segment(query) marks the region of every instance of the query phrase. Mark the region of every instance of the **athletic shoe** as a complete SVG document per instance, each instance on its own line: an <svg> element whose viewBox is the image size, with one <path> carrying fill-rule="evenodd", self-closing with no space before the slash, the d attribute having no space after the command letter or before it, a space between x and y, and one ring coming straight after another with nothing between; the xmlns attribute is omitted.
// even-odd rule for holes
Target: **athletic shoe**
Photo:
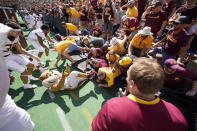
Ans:
<svg viewBox="0 0 197 131"><path fill-rule="evenodd" d="M32 89L38 87L35 85L30 84L26 84L22 87L24 87L24 89Z"/></svg>
<svg viewBox="0 0 197 131"><path fill-rule="evenodd" d="M34 77L31 75L29 75L28 78L30 80L36 80L34 81L39 80L38 78Z"/></svg>

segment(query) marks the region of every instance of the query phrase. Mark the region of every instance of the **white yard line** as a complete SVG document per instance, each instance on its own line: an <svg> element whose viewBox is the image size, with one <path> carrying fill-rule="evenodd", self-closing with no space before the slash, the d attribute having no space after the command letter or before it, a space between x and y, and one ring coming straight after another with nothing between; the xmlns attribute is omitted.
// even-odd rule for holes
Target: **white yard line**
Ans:
<svg viewBox="0 0 197 131"><path fill-rule="evenodd" d="M62 126L64 129L64 131L72 131L71 127L65 117L65 114L63 110L59 107L55 109L57 110L56 111L61 122Z"/></svg>

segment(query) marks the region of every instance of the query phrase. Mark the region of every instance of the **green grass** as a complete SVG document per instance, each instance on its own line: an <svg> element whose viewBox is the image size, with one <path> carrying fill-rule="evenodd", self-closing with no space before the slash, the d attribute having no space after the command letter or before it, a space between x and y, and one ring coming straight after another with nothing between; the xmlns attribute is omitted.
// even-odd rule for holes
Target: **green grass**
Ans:
<svg viewBox="0 0 197 131"><path fill-rule="evenodd" d="M9 93L12 97L18 106L26 110L30 115L32 120L35 124L35 131L65 131L58 116L56 110L58 108L62 109L65 115L64 116L70 125L73 131L85 131L89 130L89 127L92 119L97 113L100 109L106 100L110 99L112 97L108 91L104 88L100 88L96 85L94 80L88 81L84 86L79 89L75 91L61 91L55 93L55 99L53 100L50 98L46 88L43 87L40 81L30 81L30 83L38 85L38 87L34 89L29 89L23 90L23 85L20 79L19 73L13 72L15 79L14 83L11 85ZM50 64L46 63L46 65L49 65L49 68L61 71L66 65L66 63L70 63L70 61L62 61L62 59L59 63L59 67L57 68L50 67L51 63ZM57 55L58 54L54 52L50 52L50 56L53 60L53 64L55 63ZM32 76L39 77L40 73L38 71L34 71ZM26 38L29 32L30 31L23 29ZM19 16L20 21L23 22ZM76 70L74 67L72 70ZM28 43L29 47L31 45ZM27 49L31 49L30 47ZM42 60L44 62L43 57Z"/></svg>

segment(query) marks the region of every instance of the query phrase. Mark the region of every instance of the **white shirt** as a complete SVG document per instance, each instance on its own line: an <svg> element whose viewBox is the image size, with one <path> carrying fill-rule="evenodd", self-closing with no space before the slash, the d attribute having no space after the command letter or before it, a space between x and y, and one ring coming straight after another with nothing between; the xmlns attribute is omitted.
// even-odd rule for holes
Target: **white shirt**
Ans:
<svg viewBox="0 0 197 131"><path fill-rule="evenodd" d="M44 32L40 28L39 29L37 29L30 32L29 36L28 36L28 39L30 39L30 40L35 40L35 41L38 41L38 39L37 39L37 35L40 36L42 39L46 38ZM37 35L36 34L37 34Z"/></svg>

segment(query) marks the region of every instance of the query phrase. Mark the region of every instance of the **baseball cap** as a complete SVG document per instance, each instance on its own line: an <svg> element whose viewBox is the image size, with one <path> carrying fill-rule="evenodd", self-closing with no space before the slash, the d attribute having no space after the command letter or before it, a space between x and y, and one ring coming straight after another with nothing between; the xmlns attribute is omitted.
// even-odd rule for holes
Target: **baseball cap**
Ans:
<svg viewBox="0 0 197 131"><path fill-rule="evenodd" d="M134 0L129 0L128 3L128 5L130 5L134 4Z"/></svg>
<svg viewBox="0 0 197 131"><path fill-rule="evenodd" d="M132 60L130 57L124 57L123 59L119 61L119 65L127 65L131 64Z"/></svg>
<svg viewBox="0 0 197 131"><path fill-rule="evenodd" d="M162 6L162 3L159 1L155 2L152 6L154 8L159 7L157 6Z"/></svg>
<svg viewBox="0 0 197 131"><path fill-rule="evenodd" d="M175 23L182 24L188 24L188 20L187 16L180 16L175 20L174 21Z"/></svg>
<svg viewBox="0 0 197 131"><path fill-rule="evenodd" d="M175 59L167 59L164 63L164 65L168 68L175 70L180 67Z"/></svg>

